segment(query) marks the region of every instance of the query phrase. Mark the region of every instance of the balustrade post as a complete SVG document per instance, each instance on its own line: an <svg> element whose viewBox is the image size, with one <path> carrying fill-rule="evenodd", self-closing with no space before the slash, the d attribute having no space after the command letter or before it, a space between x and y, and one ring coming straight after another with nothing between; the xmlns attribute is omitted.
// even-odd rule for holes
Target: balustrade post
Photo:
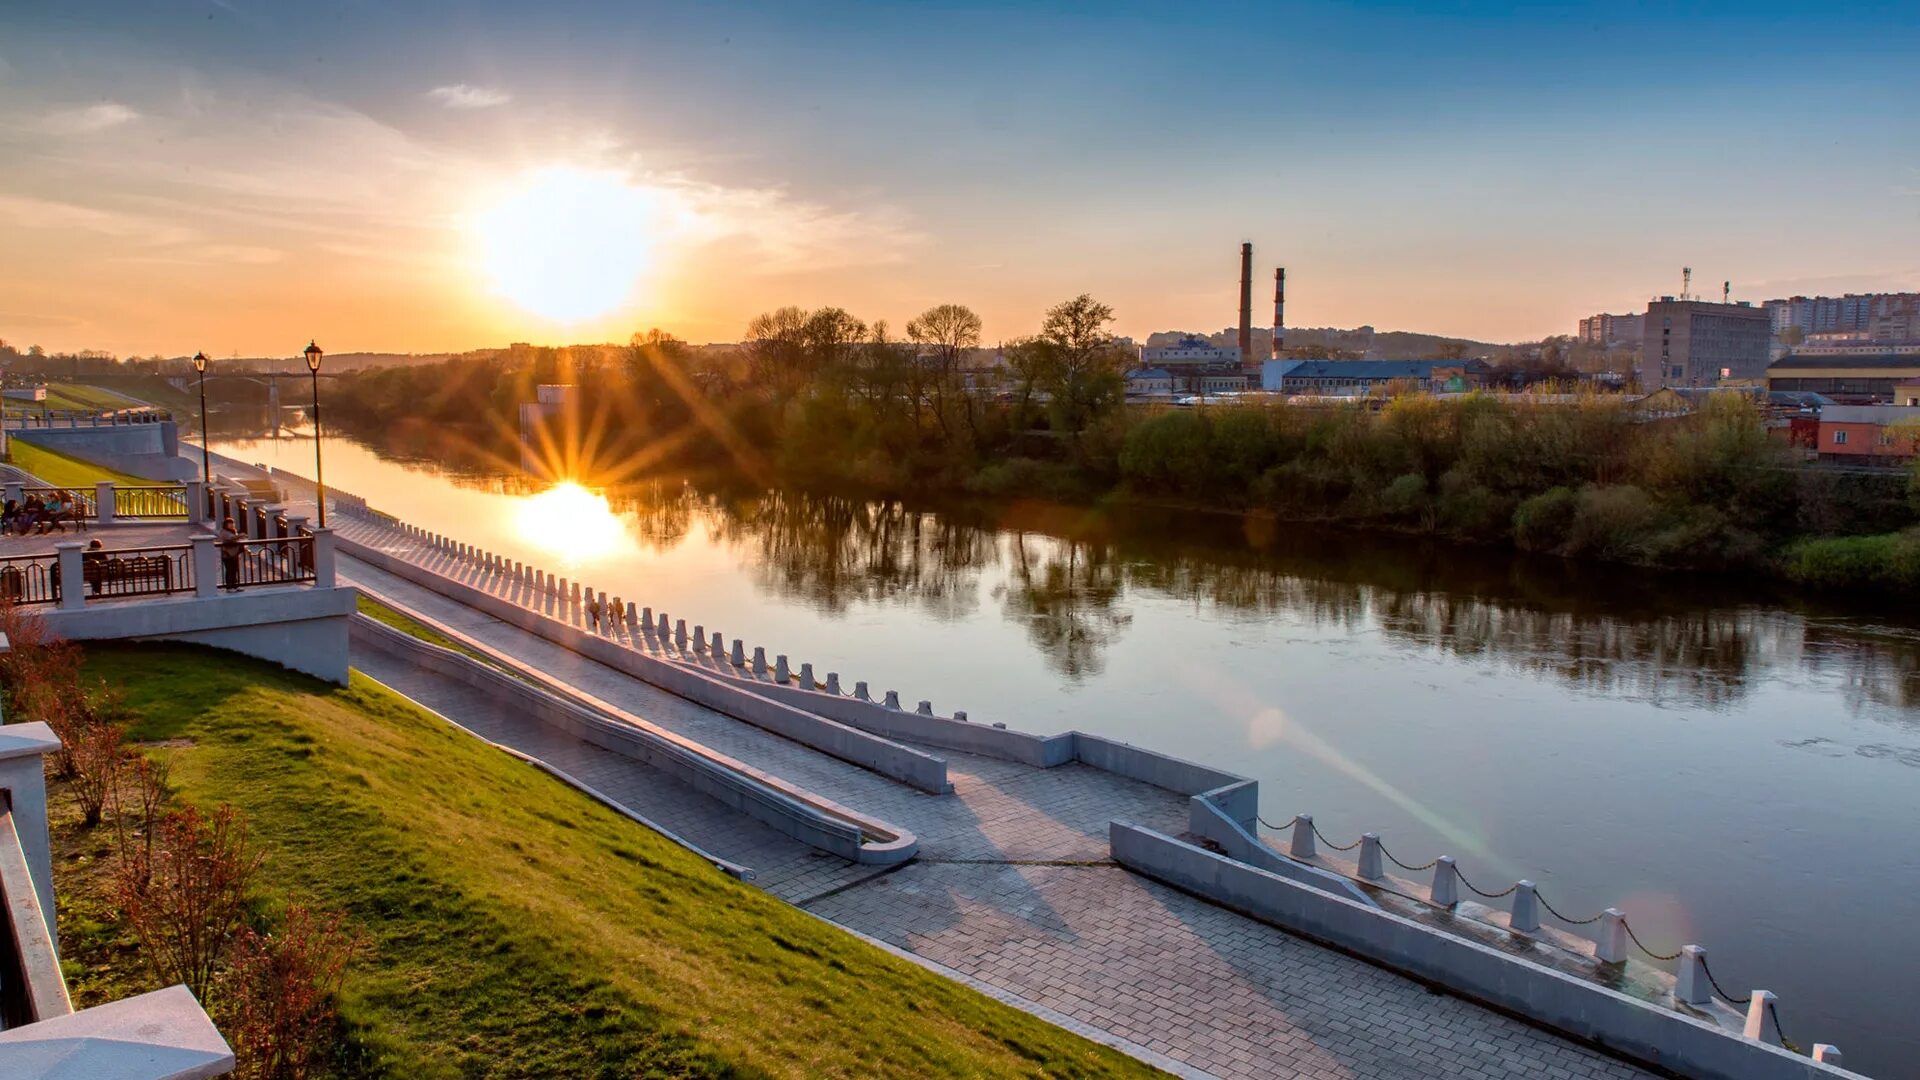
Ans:
<svg viewBox="0 0 1920 1080"><path fill-rule="evenodd" d="M1596 959L1603 963L1622 963L1628 958L1626 926L1624 913L1616 908L1609 908L1603 911L1596 942Z"/></svg>
<svg viewBox="0 0 1920 1080"><path fill-rule="evenodd" d="M337 580L333 529L327 528L319 528L315 530L312 538L314 569L314 586L318 588L334 588Z"/></svg>
<svg viewBox="0 0 1920 1080"><path fill-rule="evenodd" d="M788 657L784 654L778 654L775 659L774 676L774 681L784 686L791 681L791 673L788 663Z"/></svg>
<svg viewBox="0 0 1920 1080"><path fill-rule="evenodd" d="M705 652L707 648L707 638L704 624L695 624L693 631L693 648L696 653ZM681 646L684 650L684 642Z"/></svg>
<svg viewBox="0 0 1920 1080"><path fill-rule="evenodd" d="M686 621L682 619L677 619L674 625L674 641L676 648L683 652L687 649L689 636Z"/></svg>
<svg viewBox="0 0 1920 1080"><path fill-rule="evenodd" d="M1528 880L1523 879L1516 883L1512 899L1509 924L1511 931L1532 934L1540 931L1537 891L1535 884Z"/></svg>
<svg viewBox="0 0 1920 1080"><path fill-rule="evenodd" d="M4 485L5 499L12 501L17 505L24 502L24 484L19 482L9 482Z"/></svg>
<svg viewBox="0 0 1920 1080"><path fill-rule="evenodd" d="M962 710L956 710L953 714L952 719L959 722L968 722L968 715L966 711Z"/></svg>
<svg viewBox="0 0 1920 1080"><path fill-rule="evenodd" d="M732 650L729 659L732 666L737 668L744 666L745 660L743 641L736 637L733 641Z"/></svg>
<svg viewBox="0 0 1920 1080"><path fill-rule="evenodd" d="M217 596L220 583L219 578L220 568L216 537L210 534L195 534L189 537L192 547L192 562L196 598L213 598Z"/></svg>
<svg viewBox="0 0 1920 1080"><path fill-rule="evenodd" d="M1434 906L1451 909L1458 901L1458 877L1455 861L1452 857L1443 855L1437 858L1434 868L1434 875L1430 891L1430 901Z"/></svg>
<svg viewBox="0 0 1920 1080"><path fill-rule="evenodd" d="M1358 876L1369 881L1382 879L1383 873L1380 839L1376 832L1363 833L1358 864Z"/></svg>
<svg viewBox="0 0 1920 1080"><path fill-rule="evenodd" d="M917 714L923 716L933 716L933 708L930 700L921 700L916 709Z"/></svg>
<svg viewBox="0 0 1920 1080"><path fill-rule="evenodd" d="M829 672L827 676L826 685L826 692L837 697L843 694L839 677L838 672Z"/></svg>
<svg viewBox="0 0 1920 1080"><path fill-rule="evenodd" d="M761 646L756 646L753 651L752 658L752 671L756 676L765 674L767 670L765 649Z"/></svg>
<svg viewBox="0 0 1920 1080"><path fill-rule="evenodd" d="M204 524L207 516L207 504L204 482L198 479L186 481L185 500L189 524Z"/></svg>
<svg viewBox="0 0 1920 1080"><path fill-rule="evenodd" d="M901 711L898 690L887 690L884 695L883 707L895 711Z"/></svg>
<svg viewBox="0 0 1920 1080"><path fill-rule="evenodd" d="M78 610L84 607L85 597L85 585L83 578L82 544L75 542L56 543L59 596L59 608L63 610Z"/></svg>
<svg viewBox="0 0 1920 1080"><path fill-rule="evenodd" d="M646 628L645 624L641 621L637 605L629 601L625 609L625 615L630 635L638 635Z"/></svg>
<svg viewBox="0 0 1920 1080"><path fill-rule="evenodd" d="M864 681L856 681L854 693L853 695L856 699L864 701L871 701L868 689L868 684Z"/></svg>
<svg viewBox="0 0 1920 1080"><path fill-rule="evenodd" d="M715 631L710 634L709 645L709 652L716 661L723 659L725 650L724 639L721 632Z"/></svg>
<svg viewBox="0 0 1920 1080"><path fill-rule="evenodd" d="M1751 993L1743 1033L1748 1039L1776 1046L1782 1045L1777 1022L1769 1023L1768 1013L1776 997L1771 991L1755 989Z"/></svg>
<svg viewBox="0 0 1920 1080"><path fill-rule="evenodd" d="M1312 815L1303 813L1296 815L1293 825L1289 854L1294 858L1300 860L1313 860L1317 855Z"/></svg>
<svg viewBox="0 0 1920 1080"><path fill-rule="evenodd" d="M116 488L114 481L96 481L94 495L96 521L101 524L112 524L115 520L117 507Z"/></svg>
<svg viewBox="0 0 1920 1080"><path fill-rule="evenodd" d="M1839 1048L1831 1044L1817 1043L1813 1045L1811 1057L1813 1061L1831 1065L1837 1068L1844 1068L1843 1057Z"/></svg>
<svg viewBox="0 0 1920 1080"><path fill-rule="evenodd" d="M641 625L643 630L649 634L652 634L654 627L654 612L650 605L644 606L641 610Z"/></svg>
<svg viewBox="0 0 1920 1080"><path fill-rule="evenodd" d="M1712 998L1711 982L1705 970L1706 956L1704 948L1697 945L1684 945L1682 949L1676 976L1675 999L1679 1002L1695 1006L1706 1006Z"/></svg>
<svg viewBox="0 0 1920 1080"><path fill-rule="evenodd" d="M799 682L801 688L812 691L817 689L814 677L813 666L809 661L800 665Z"/></svg>

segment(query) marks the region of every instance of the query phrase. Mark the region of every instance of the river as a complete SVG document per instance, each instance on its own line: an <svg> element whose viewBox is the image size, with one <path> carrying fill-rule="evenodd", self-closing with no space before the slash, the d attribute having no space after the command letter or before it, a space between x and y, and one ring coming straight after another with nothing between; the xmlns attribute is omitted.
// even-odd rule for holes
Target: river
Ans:
<svg viewBox="0 0 1920 1080"><path fill-rule="evenodd" d="M1920 803L1920 622L1899 613L1825 608L1749 583L1592 566L1192 512L1075 510L1039 505L928 508L648 484L606 492L540 484L506 467L451 463L446 452L387 452L329 437L326 478L395 515L790 657L937 708L1040 733L1078 727L1258 777L1267 820L1310 811L1326 836L1343 843L1374 830L1408 863L1447 852L1482 889L1529 877L1556 908L1579 917L1618 905L1653 949L1702 943L1727 990L1772 989L1790 1038L1839 1044L1851 1068L1884 1077L1916 1075L1920 1038L1910 1021L1920 959L1920 848L1911 837ZM215 442L219 452L312 474L312 441Z"/></svg>

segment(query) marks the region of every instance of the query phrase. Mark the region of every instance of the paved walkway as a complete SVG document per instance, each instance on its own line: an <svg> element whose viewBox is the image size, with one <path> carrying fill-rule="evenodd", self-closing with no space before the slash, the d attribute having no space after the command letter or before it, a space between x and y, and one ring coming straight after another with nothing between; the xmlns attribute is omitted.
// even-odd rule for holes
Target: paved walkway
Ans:
<svg viewBox="0 0 1920 1080"><path fill-rule="evenodd" d="M689 791L645 766L530 724L480 695L460 692L382 657L356 655L355 664L478 732L563 768L723 858L753 866L763 887L815 913L1190 1066L1220 1077L1642 1077L1643 1072L1534 1028L1129 873L1108 861L1106 823L1120 817L1177 834L1184 829L1184 798L1078 764L1046 770L946 751L955 794L930 796L678 698L357 560L345 558L342 576L420 611L608 702L862 811L905 825L921 838L920 857L903 868L880 872L812 852ZM340 532L475 583L473 570L425 550L394 531L342 516Z"/></svg>

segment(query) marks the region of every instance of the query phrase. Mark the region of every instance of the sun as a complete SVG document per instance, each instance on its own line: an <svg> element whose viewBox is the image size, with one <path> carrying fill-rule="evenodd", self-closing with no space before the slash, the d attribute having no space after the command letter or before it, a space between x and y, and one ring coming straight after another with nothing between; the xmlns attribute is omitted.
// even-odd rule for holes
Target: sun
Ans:
<svg viewBox="0 0 1920 1080"><path fill-rule="evenodd" d="M568 480L522 501L517 515L516 530L525 541L573 562L609 555L617 551L625 539L625 529L620 519L611 509L606 498Z"/></svg>
<svg viewBox="0 0 1920 1080"><path fill-rule="evenodd" d="M616 172L556 167L536 171L472 215L471 227L484 266L498 292L518 306L555 322L572 323L597 317L618 308L634 294L640 276L650 266L652 243L663 221L657 195Z"/></svg>

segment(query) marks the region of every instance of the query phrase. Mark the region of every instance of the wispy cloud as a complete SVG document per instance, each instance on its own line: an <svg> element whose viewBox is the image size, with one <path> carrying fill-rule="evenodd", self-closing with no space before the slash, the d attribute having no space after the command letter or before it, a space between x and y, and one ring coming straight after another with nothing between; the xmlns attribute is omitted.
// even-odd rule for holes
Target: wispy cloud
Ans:
<svg viewBox="0 0 1920 1080"><path fill-rule="evenodd" d="M512 101L511 95L500 90L461 83L432 88L426 94L449 109L478 109L496 107Z"/></svg>
<svg viewBox="0 0 1920 1080"><path fill-rule="evenodd" d="M0 194L0 224L29 229L88 232L128 242L156 245L171 245L188 243L196 237L194 231L182 226L139 215L32 197Z"/></svg>
<svg viewBox="0 0 1920 1080"><path fill-rule="evenodd" d="M48 114L43 123L46 130L54 134L69 135L93 133L122 125L138 119L141 113L119 102L107 101L86 106L58 109Z"/></svg>

